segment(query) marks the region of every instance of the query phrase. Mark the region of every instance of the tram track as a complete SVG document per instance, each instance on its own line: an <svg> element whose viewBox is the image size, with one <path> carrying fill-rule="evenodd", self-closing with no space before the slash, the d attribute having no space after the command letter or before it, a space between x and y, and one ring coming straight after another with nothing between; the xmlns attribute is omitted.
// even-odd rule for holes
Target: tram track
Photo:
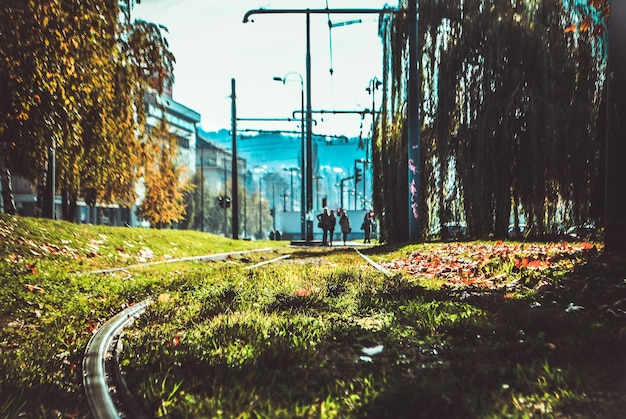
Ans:
<svg viewBox="0 0 626 419"><path fill-rule="evenodd" d="M101 327L95 331L86 348L83 360L83 383L90 408L93 415L96 419L136 418L141 419L148 417L127 386L124 379L118 363L118 348L120 347L123 330L141 316L149 305L153 302L153 298L148 298L143 301L128 307L114 316ZM356 253L377 270L387 277L393 277L394 273L384 268L356 249ZM237 254L243 255L247 252L231 252L233 253L180 259L181 260L207 260L212 257L216 260L223 260L230 255ZM245 267L245 269L253 269L280 261L290 257L290 255L284 255L279 257ZM120 269L99 270L98 273L114 272ZM172 263L172 259L162 263Z"/></svg>
<svg viewBox="0 0 626 419"><path fill-rule="evenodd" d="M118 349L121 344L123 330L136 319L141 316L149 305L154 301L151 297L126 308L111 318L95 331L88 344L85 351L82 364L83 378L83 384L91 412L96 419L113 419L126 418L141 419L149 417L137 401L126 384L118 362ZM250 251L236 252L197 257L182 258L175 261L198 260L224 260L229 256L261 251L268 249ZM252 265L245 268L252 269L289 258L290 254L279 257ZM113 268L90 273L107 273L122 270L117 268ZM160 263L171 263L175 260L167 260ZM151 262L153 266L159 262Z"/></svg>

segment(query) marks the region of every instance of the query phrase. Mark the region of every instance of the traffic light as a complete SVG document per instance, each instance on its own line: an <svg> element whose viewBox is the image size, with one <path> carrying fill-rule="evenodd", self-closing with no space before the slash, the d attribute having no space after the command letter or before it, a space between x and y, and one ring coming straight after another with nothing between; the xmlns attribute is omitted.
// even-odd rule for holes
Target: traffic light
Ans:
<svg viewBox="0 0 626 419"><path fill-rule="evenodd" d="M362 179L362 169L358 167L356 167L355 174L355 183L359 183Z"/></svg>
<svg viewBox="0 0 626 419"><path fill-rule="evenodd" d="M218 196L217 201L218 199L218 204L220 208L230 208L231 204L231 198L227 196Z"/></svg>

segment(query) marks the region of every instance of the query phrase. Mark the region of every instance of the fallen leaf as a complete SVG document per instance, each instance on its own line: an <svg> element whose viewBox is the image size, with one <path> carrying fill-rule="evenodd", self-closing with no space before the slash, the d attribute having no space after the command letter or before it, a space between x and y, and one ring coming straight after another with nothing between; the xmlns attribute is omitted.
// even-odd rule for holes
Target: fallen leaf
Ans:
<svg viewBox="0 0 626 419"><path fill-rule="evenodd" d="M41 287L36 285L28 284L24 284L24 287L28 290L32 292L38 291L40 294L42 294L46 291Z"/></svg>

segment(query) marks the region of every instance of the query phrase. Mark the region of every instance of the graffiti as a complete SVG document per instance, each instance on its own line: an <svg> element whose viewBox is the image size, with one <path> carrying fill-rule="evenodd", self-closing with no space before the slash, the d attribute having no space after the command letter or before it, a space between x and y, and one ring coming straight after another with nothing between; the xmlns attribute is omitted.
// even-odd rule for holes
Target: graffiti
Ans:
<svg viewBox="0 0 626 419"><path fill-rule="evenodd" d="M408 163L409 169L414 175L417 173L417 167L415 164L413 159L409 159Z"/></svg>
<svg viewBox="0 0 626 419"><path fill-rule="evenodd" d="M409 189L411 196L411 201L414 202L415 202L417 195L417 190L414 178L411 182Z"/></svg>
<svg viewBox="0 0 626 419"><path fill-rule="evenodd" d="M417 200L419 199L418 197L418 193L416 184L415 179L412 179L409 187L410 195L411 206L414 219L418 219L419 216L418 211L418 205Z"/></svg>

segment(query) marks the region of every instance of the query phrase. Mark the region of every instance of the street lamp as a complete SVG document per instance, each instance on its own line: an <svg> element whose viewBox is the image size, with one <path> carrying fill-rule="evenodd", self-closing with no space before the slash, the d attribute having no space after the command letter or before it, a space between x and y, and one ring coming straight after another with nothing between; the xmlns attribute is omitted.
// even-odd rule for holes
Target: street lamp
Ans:
<svg viewBox="0 0 626 419"><path fill-rule="evenodd" d="M290 172L290 176L291 200L291 212L295 211L294 210L293 203L294 203L293 178L293 173L298 171L299 173L300 169L296 167L291 167L289 168L283 168L284 171L286 171Z"/></svg>
<svg viewBox="0 0 626 419"><path fill-rule="evenodd" d="M264 173L264 169L258 166L253 169L254 172L258 174L258 184L259 206L259 234L261 234L261 238L263 237L262 216L263 211L262 210L262 174Z"/></svg>
<svg viewBox="0 0 626 419"><path fill-rule="evenodd" d="M319 195L319 180L322 180L326 178L323 176L315 176L314 179L316 182L316 202L318 206L318 210L322 209L321 208L320 206Z"/></svg>
<svg viewBox="0 0 626 419"><path fill-rule="evenodd" d="M370 81L368 86L365 90L372 95L372 110L371 108L372 118L371 137L372 145L373 146L375 127L376 112L375 103L375 92L382 84L381 80L380 82L377 77L373 77ZM366 159L369 159L369 144L366 143Z"/></svg>
<svg viewBox="0 0 626 419"><path fill-rule="evenodd" d="M200 148L200 176L201 180L200 189L201 209L200 214L201 212L201 231L204 232L204 184L205 180L204 173L204 148Z"/></svg>
<svg viewBox="0 0 626 419"><path fill-rule="evenodd" d="M294 75L298 77L301 85L301 160L301 169L303 176L301 183L301 239L306 240L306 223L305 216L307 207L306 200L307 192L305 187L304 174L307 173L306 168L305 151L305 138L304 103L304 83L302 75L297 72L288 72L282 77L275 76L272 80L282 82L284 86L288 80L289 76ZM293 197L292 199L292 207L293 205ZM293 196L293 189L292 191L292 198Z"/></svg>

